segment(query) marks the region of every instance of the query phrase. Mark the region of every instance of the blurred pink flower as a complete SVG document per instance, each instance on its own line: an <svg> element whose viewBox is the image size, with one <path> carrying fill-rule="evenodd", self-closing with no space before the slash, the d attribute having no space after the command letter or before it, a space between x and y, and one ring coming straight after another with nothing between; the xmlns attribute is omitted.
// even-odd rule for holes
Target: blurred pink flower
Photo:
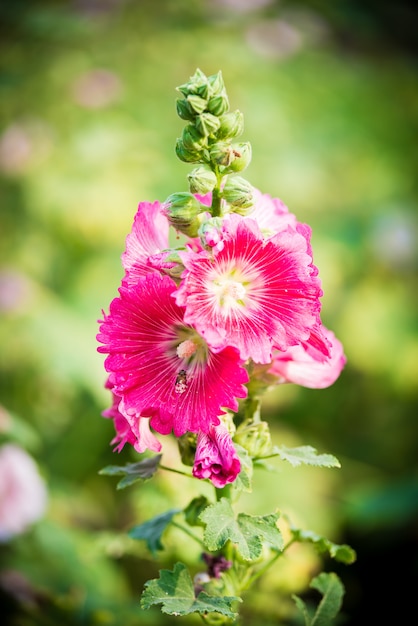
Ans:
<svg viewBox="0 0 418 626"><path fill-rule="evenodd" d="M330 356L326 359L317 346L317 337L314 332L308 340L297 346L293 346L282 352L274 352L272 364L269 373L278 377L280 382L288 382L311 388L325 388L333 384L338 378L346 363L346 359L341 342L337 339L332 331L322 327L322 333L329 342L330 350Z"/></svg>
<svg viewBox="0 0 418 626"><path fill-rule="evenodd" d="M197 440L197 445L194 464L192 472L195 477L201 479L209 479L216 488L223 488L226 484L234 481L239 473L241 468L241 464L230 435L226 427L221 422L218 426L211 426L209 433L199 432Z"/></svg>
<svg viewBox="0 0 418 626"><path fill-rule="evenodd" d="M206 342L193 328L185 323L183 317L184 311L176 303L173 296L177 284L169 277L152 272L128 289L120 287L119 296L111 302L109 315L104 315L97 338L103 345L98 348L99 352L108 354L105 363L105 370L110 374L113 393L121 397L118 409L133 428L138 429L138 418L150 417L150 426L159 434L169 434L172 430L177 438L187 432L208 432L211 424L217 424L223 408L238 410L237 398L245 398L247 391L244 385L248 380L248 375L236 349L229 346L215 353L211 351Z"/></svg>
<svg viewBox="0 0 418 626"><path fill-rule="evenodd" d="M0 541L6 541L15 535L21 534L33 523L42 517L45 511L47 503L47 491L45 483L40 474L37 466L32 457L17 445L9 443L0 447Z"/></svg>
<svg viewBox="0 0 418 626"><path fill-rule="evenodd" d="M198 253L187 252L180 255L186 270L175 296L178 305L185 307L184 321L194 326L205 339L212 350L217 351L229 346L237 348L244 361L250 358L257 363L267 363L271 361L273 347L282 350L307 340L312 329L320 324L320 298L322 294L317 268L313 265L310 242L311 229L306 225L297 224L295 228L288 227L266 240L263 236L255 220L232 214L223 222L223 247ZM327 351L325 342L322 347L325 355Z"/></svg>

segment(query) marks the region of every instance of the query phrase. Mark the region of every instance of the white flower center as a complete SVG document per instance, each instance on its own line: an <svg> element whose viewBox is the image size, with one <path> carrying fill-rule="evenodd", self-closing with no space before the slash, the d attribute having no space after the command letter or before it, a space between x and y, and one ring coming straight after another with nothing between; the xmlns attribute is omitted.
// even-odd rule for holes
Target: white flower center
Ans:
<svg viewBox="0 0 418 626"><path fill-rule="evenodd" d="M228 278L220 279L214 282L214 290L219 302L220 306L225 307L234 307L237 303L242 304L247 291L242 283Z"/></svg>
<svg viewBox="0 0 418 626"><path fill-rule="evenodd" d="M188 358L194 354L197 351L198 347L195 342L190 339L186 339L177 346L176 353L179 358Z"/></svg>

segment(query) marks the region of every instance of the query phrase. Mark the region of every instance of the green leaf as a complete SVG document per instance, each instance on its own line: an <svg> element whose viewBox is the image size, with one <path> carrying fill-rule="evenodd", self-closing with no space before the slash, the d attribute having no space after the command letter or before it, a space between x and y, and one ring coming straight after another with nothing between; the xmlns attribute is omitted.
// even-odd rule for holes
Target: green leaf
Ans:
<svg viewBox="0 0 418 626"><path fill-rule="evenodd" d="M236 520L228 499L222 498L219 502L206 508L200 517L206 524L204 535L204 541L209 550L214 551L220 550L228 540L237 545L238 551L244 560L256 560L262 553L263 541L276 550L283 550L283 542L281 534L276 525L279 514L274 514L263 516L251 516L240 512Z"/></svg>
<svg viewBox="0 0 418 626"><path fill-rule="evenodd" d="M131 538L146 541L148 549L155 555L157 551L163 549L161 538L168 525L170 524L174 516L182 510L180 509L171 509L163 514L159 515L144 523L136 526L131 529L128 534Z"/></svg>
<svg viewBox="0 0 418 626"><path fill-rule="evenodd" d="M294 448L290 448L285 446L275 446L273 449L273 453L278 456L283 460L290 462L295 467L304 464L321 467L341 467L340 463L337 458L329 454L318 454L315 448L311 446L302 446Z"/></svg>
<svg viewBox="0 0 418 626"><path fill-rule="evenodd" d="M117 475L123 475L124 477L117 483L117 489L123 489L140 480L143 481L150 479L156 471L163 455L159 454L152 457L146 458L138 463L127 464L124 466L108 466L99 471L99 475L108 475L112 476Z"/></svg>
<svg viewBox="0 0 418 626"><path fill-rule="evenodd" d="M323 572L313 579L309 586L319 591L323 596L313 617L310 618L305 604L301 599L296 596L293 597L298 607L303 614L305 621L305 626L330 626L340 610L345 590L340 580L334 572L328 573Z"/></svg>
<svg viewBox="0 0 418 626"><path fill-rule="evenodd" d="M185 519L187 523L191 526L204 526L204 523L200 520L200 515L208 506L209 502L205 496L201 495L201 496L194 498L187 506L184 510Z"/></svg>
<svg viewBox="0 0 418 626"><path fill-rule="evenodd" d="M241 491L252 492L252 485L253 465L252 460L247 450L240 445L235 443L234 446L236 450L240 460L241 464L241 469L236 479L233 484L234 489Z"/></svg>
<svg viewBox="0 0 418 626"><path fill-rule="evenodd" d="M356 553L348 544L335 544L324 537L312 531L299 529L295 528L291 528L292 535L296 541L303 542L309 542L314 543L319 552L328 552L331 557L340 562L347 564L353 563L356 559Z"/></svg>
<svg viewBox="0 0 418 626"><path fill-rule="evenodd" d="M149 609L152 605L161 604L161 612L178 616L185 615L195 612L206 614L206 613L217 612L234 619L237 614L232 611L231 604L242 599L232 596L211 596L202 590L196 597L192 580L186 566L182 563L176 563L173 570L160 570L160 579L154 579L146 582L140 605L144 609Z"/></svg>

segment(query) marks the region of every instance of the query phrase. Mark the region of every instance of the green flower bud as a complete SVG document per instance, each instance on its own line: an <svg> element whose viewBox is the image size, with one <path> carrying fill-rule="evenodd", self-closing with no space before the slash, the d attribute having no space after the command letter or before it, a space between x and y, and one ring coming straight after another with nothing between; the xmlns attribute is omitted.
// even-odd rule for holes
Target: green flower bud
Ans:
<svg viewBox="0 0 418 626"><path fill-rule="evenodd" d="M210 84L205 74L198 68L195 73L188 82L178 87L177 86L177 90L184 94L186 97L190 94L196 94L199 87L206 84Z"/></svg>
<svg viewBox="0 0 418 626"><path fill-rule="evenodd" d="M226 167L230 166L234 159L234 153L232 149L230 144L226 142L216 142L210 149L210 160L217 165Z"/></svg>
<svg viewBox="0 0 418 626"><path fill-rule="evenodd" d="M199 202L192 193L184 192L179 192L170 195L164 204L166 215L171 225L177 230L191 237L196 237L201 223L198 216L202 211L202 207Z"/></svg>
<svg viewBox="0 0 418 626"><path fill-rule="evenodd" d="M207 137L213 134L218 130L220 126L220 122L218 118L210 113L202 113L197 117L195 121L195 125L200 134Z"/></svg>
<svg viewBox="0 0 418 626"><path fill-rule="evenodd" d="M192 95L194 94L187 96L187 101L189 104L192 110L197 114L201 114L206 109L207 105L207 100L198 95Z"/></svg>
<svg viewBox="0 0 418 626"><path fill-rule="evenodd" d="M177 155L180 160L187 163L197 163L201 161L201 152L190 151L186 149L182 140L177 138L175 149Z"/></svg>
<svg viewBox="0 0 418 626"><path fill-rule="evenodd" d="M194 125L188 124L183 130L182 136L182 140L185 148L191 152L199 152L203 147L207 138L201 135Z"/></svg>
<svg viewBox="0 0 418 626"><path fill-rule="evenodd" d="M208 102L207 107L208 111L214 115L220 116L226 113L229 109L229 101L228 97L226 93L222 93L222 94L211 97Z"/></svg>
<svg viewBox="0 0 418 626"><path fill-rule="evenodd" d="M261 457L270 453L272 445L271 437L268 423L264 421L257 422L255 423L247 420L240 424L236 431L233 440L247 450L251 457Z"/></svg>
<svg viewBox="0 0 418 626"><path fill-rule="evenodd" d="M189 121L193 121L196 115L196 113L192 108L190 104L186 99L176 99L176 107L177 113L181 119L187 120Z"/></svg>
<svg viewBox="0 0 418 626"><path fill-rule="evenodd" d="M233 154L233 158L228 166L228 169L224 172L226 173L243 171L249 164L251 160L252 154L251 145L248 141L244 143L231 144L231 150Z"/></svg>
<svg viewBox="0 0 418 626"><path fill-rule="evenodd" d="M181 460L183 464L189 466L193 466L196 451L196 447L197 435L191 432L187 432L186 434L178 438L177 441Z"/></svg>
<svg viewBox="0 0 418 626"><path fill-rule="evenodd" d="M230 204L234 207L244 209L251 207L253 204L253 189L250 183L245 179L239 176L228 176L222 192L222 197Z"/></svg>
<svg viewBox="0 0 418 626"><path fill-rule="evenodd" d="M207 166L201 166L196 168L189 173L188 177L190 192L204 195L209 192L213 189L217 182L217 178L214 172L211 171Z"/></svg>
<svg viewBox="0 0 418 626"><path fill-rule="evenodd" d="M222 72L220 71L208 77L208 82L210 86L212 96L217 96L225 93L225 85L223 79Z"/></svg>
<svg viewBox="0 0 418 626"><path fill-rule="evenodd" d="M244 117L242 113L238 110L234 112L226 113L220 117L220 126L216 136L220 139L231 139L236 137L242 134L244 129Z"/></svg>

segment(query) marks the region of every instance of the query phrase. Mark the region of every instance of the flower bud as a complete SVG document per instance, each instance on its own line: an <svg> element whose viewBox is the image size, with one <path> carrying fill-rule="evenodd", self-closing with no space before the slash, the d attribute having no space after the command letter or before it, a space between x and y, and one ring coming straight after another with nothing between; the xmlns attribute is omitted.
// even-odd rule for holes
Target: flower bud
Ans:
<svg viewBox="0 0 418 626"><path fill-rule="evenodd" d="M184 162L189 163L197 163L201 161L201 152L191 151L186 149L182 140L177 138L175 149L178 158Z"/></svg>
<svg viewBox="0 0 418 626"><path fill-rule="evenodd" d="M215 173L211 171L208 167L202 166L196 168L189 173L188 177L190 192L194 194L195 193L203 195L213 190L214 186L216 185L217 179Z"/></svg>
<svg viewBox="0 0 418 626"><path fill-rule="evenodd" d="M249 164L251 160L252 154L251 145L248 141L244 143L231 144L231 150L233 154L233 158L228 166L226 173L233 172L239 172L244 170Z"/></svg>
<svg viewBox="0 0 418 626"><path fill-rule="evenodd" d="M210 160L217 165L226 167L230 166L234 158L234 153L229 143L225 142L217 142L211 147L210 152Z"/></svg>
<svg viewBox="0 0 418 626"><path fill-rule="evenodd" d="M261 457L267 454L271 451L272 444L270 432L268 423L264 421L256 422L256 423L246 420L238 427L234 437L234 442L240 445L247 450L251 457Z"/></svg>
<svg viewBox="0 0 418 626"><path fill-rule="evenodd" d="M192 108L186 98L180 99L180 98L176 100L176 107L177 113L181 119L191 121L195 119L196 113Z"/></svg>
<svg viewBox="0 0 418 626"><path fill-rule="evenodd" d="M193 124L188 124L183 130L182 136L182 140L185 148L191 152L197 152L201 150L206 140L206 138L200 134Z"/></svg>
<svg viewBox="0 0 418 626"><path fill-rule="evenodd" d="M219 217L211 217L202 224L199 229L198 234L201 239L203 247L208 247L212 248L216 246L220 250L219 246L222 241L222 226L223 220Z"/></svg>
<svg viewBox="0 0 418 626"><path fill-rule="evenodd" d="M210 86L211 91L211 95L214 96L220 95L225 93L225 85L223 79L222 72L220 71L208 77L208 82Z"/></svg>
<svg viewBox="0 0 418 626"><path fill-rule="evenodd" d="M170 223L175 229L191 237L196 237L201 222L198 218L198 214L202 212L202 208L199 202L192 193L184 192L179 192L170 195L164 204L165 212Z"/></svg>
<svg viewBox="0 0 418 626"><path fill-rule="evenodd" d="M250 183L245 179L239 176L228 176L222 192L222 197L230 204L234 207L243 209L251 207L253 204L253 189Z"/></svg>
<svg viewBox="0 0 418 626"><path fill-rule="evenodd" d="M192 95L187 96L187 101L189 104L192 110L197 114L201 114L206 108L207 104L207 100L198 95L190 94Z"/></svg>
<svg viewBox="0 0 418 626"><path fill-rule="evenodd" d="M195 121L195 125L200 134L206 137L213 134L218 130L220 126L220 122L218 118L210 113L202 113L197 117Z"/></svg>
<svg viewBox="0 0 418 626"><path fill-rule="evenodd" d="M241 135L244 129L244 117L242 113L238 110L234 112L226 113L219 118L220 126L216 136L220 139L231 139Z"/></svg>
<svg viewBox="0 0 418 626"><path fill-rule="evenodd" d="M209 100L207 106L207 110L214 115L218 116L218 117L226 113L229 109L229 100L227 94L224 92L218 95L212 96Z"/></svg>

